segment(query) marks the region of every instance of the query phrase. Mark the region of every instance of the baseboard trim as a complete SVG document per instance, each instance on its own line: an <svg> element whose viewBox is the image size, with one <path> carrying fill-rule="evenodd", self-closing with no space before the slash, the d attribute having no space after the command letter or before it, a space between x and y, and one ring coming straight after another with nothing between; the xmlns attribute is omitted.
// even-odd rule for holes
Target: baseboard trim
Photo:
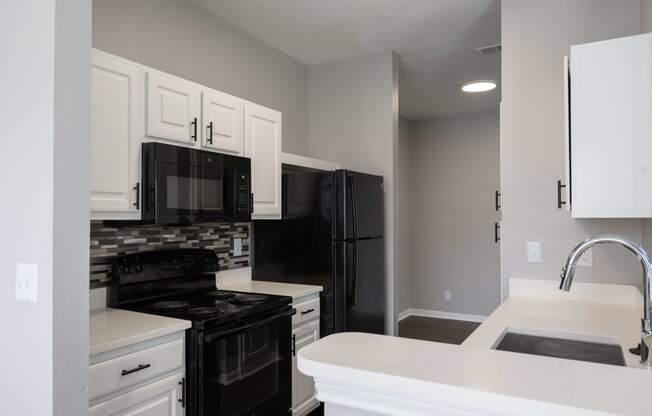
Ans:
<svg viewBox="0 0 652 416"><path fill-rule="evenodd" d="M409 308L399 313L398 318L398 322L410 316L417 316L437 318L446 319L466 321L477 322L483 322L488 316L458 313L443 311L429 310L423 309Z"/></svg>

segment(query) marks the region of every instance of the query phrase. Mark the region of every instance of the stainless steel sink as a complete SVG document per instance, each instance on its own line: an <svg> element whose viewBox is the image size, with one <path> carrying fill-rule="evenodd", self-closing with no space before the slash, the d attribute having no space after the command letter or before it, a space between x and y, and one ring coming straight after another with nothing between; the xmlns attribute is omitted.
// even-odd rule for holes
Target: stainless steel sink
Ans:
<svg viewBox="0 0 652 416"><path fill-rule="evenodd" d="M546 337L507 332L495 349L499 350L545 356L614 365L625 366L623 351L619 345Z"/></svg>

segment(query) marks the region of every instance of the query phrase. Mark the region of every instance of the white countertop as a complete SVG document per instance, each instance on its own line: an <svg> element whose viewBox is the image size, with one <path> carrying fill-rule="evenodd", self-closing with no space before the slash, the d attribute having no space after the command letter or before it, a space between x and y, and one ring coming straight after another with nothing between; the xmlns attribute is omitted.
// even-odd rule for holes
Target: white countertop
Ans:
<svg viewBox="0 0 652 416"><path fill-rule="evenodd" d="M638 344L640 332L641 305L619 305L578 301L514 297L505 301L461 346L369 334L349 333L332 335L302 349L298 353L300 370L315 378L321 400L381 414L402 415L432 414L529 415L596 415L612 414L635 415L650 414L649 399L652 395L652 371L642 369L637 357L626 350ZM620 344L630 368L492 350L507 330L521 333Z"/></svg>
<svg viewBox="0 0 652 416"><path fill-rule="evenodd" d="M342 333L329 336L301 349L298 354L300 371L316 378L319 399L383 414L399 415L442 414L531 416L536 415L602 415L606 414L635 415L649 414L649 399L652 395L652 372L643 370L506 352L489 349L438 343L371 334Z"/></svg>
<svg viewBox="0 0 652 416"><path fill-rule="evenodd" d="M303 297L321 292L323 290L322 286L283 283L275 282L247 280L249 281L225 282L218 285L218 289L254 293L285 296L289 296L296 300Z"/></svg>
<svg viewBox="0 0 652 416"><path fill-rule="evenodd" d="M507 331L533 335L572 339L613 344L617 344L621 346L628 367L642 368L639 357L628 352L629 348L637 346L640 340L640 322L643 312L642 305L621 305L580 301L556 300L520 297L510 297L501 305L464 341L463 346L491 349L502 339L503 333Z"/></svg>
<svg viewBox="0 0 652 416"><path fill-rule="evenodd" d="M129 311L107 308L90 311L89 353L92 355L108 351L170 334L190 328L191 322L189 321Z"/></svg>

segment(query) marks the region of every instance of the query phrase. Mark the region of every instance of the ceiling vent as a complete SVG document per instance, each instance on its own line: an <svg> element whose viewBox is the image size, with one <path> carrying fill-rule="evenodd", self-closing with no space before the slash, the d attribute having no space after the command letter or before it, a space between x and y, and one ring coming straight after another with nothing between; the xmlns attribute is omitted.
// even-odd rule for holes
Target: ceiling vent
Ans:
<svg viewBox="0 0 652 416"><path fill-rule="evenodd" d="M501 52L502 48L501 43L496 43L498 44L494 44L482 47L476 48L476 51L480 54L484 55L497 53Z"/></svg>

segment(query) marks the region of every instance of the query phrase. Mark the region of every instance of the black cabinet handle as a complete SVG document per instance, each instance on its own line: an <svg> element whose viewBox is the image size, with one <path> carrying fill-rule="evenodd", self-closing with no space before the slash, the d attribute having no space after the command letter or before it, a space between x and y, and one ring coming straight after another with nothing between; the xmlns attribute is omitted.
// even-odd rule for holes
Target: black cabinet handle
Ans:
<svg viewBox="0 0 652 416"><path fill-rule="evenodd" d="M312 309L308 309L301 312L301 315L305 315L311 313L315 311L315 309L310 308Z"/></svg>
<svg viewBox="0 0 652 416"><path fill-rule="evenodd" d="M500 198L501 194L497 189L495 192L495 209L496 211L500 211L501 207L500 202Z"/></svg>
<svg viewBox="0 0 652 416"><path fill-rule="evenodd" d="M136 191L136 202L132 204L137 208L135 209L139 210L140 208L140 183L138 182L134 188L132 189Z"/></svg>
<svg viewBox="0 0 652 416"><path fill-rule="evenodd" d="M208 126L208 130L209 134L208 133L207 143L212 145L213 143L213 122L211 121Z"/></svg>
<svg viewBox="0 0 652 416"><path fill-rule="evenodd" d="M292 336L292 355L295 356L296 354L296 336L294 333Z"/></svg>
<svg viewBox="0 0 652 416"><path fill-rule="evenodd" d="M178 384L180 385L182 390L181 393L181 398L177 401L181 403L182 408L185 408L186 388L186 384L185 379L184 377Z"/></svg>
<svg viewBox="0 0 652 416"><path fill-rule="evenodd" d="M121 375L124 376L143 370L148 368L152 366L149 364L141 364L136 367L128 370L122 370Z"/></svg>
<svg viewBox="0 0 652 416"><path fill-rule="evenodd" d="M562 184L561 180L557 180L557 206L559 210L563 207L561 206L567 204L565 203L567 202L562 200L562 188L566 188L566 184Z"/></svg>
<svg viewBox="0 0 652 416"><path fill-rule="evenodd" d="M500 226L497 221L493 224L495 225L494 230L494 235L495 243L498 243L500 240L499 234Z"/></svg>
<svg viewBox="0 0 652 416"><path fill-rule="evenodd" d="M193 134L191 137L196 143L197 139L197 124L198 122L197 117L194 117L193 121L191 123L193 126Z"/></svg>

